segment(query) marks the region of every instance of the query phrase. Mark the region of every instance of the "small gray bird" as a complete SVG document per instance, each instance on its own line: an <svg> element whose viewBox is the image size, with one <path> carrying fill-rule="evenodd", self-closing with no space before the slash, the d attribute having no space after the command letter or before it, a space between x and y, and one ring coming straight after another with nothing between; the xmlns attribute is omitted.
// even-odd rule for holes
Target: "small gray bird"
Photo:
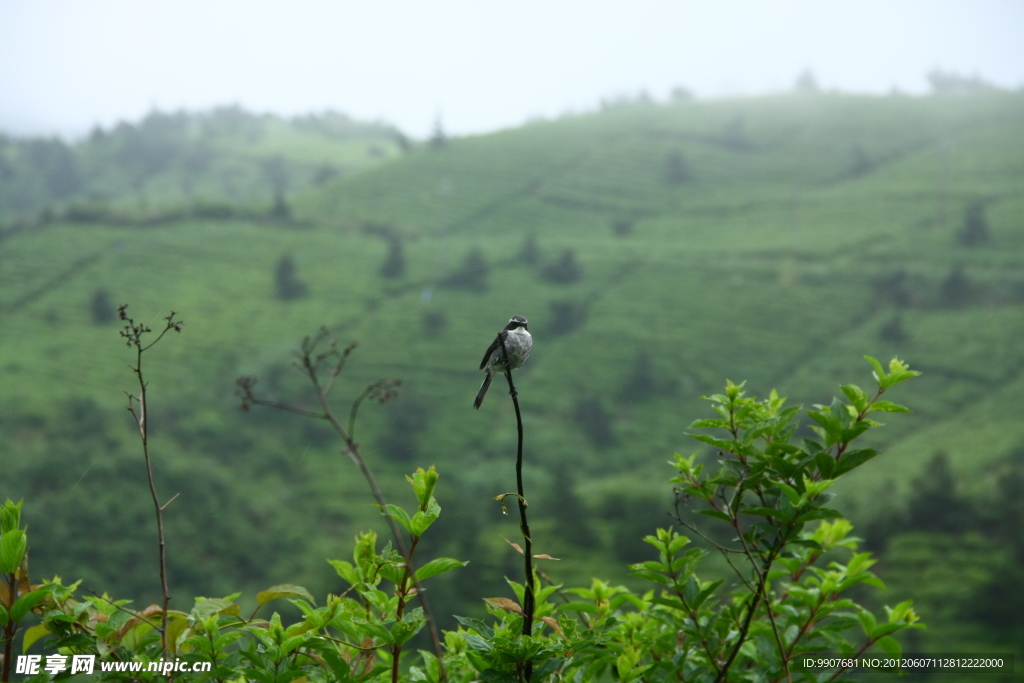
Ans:
<svg viewBox="0 0 1024 683"><path fill-rule="evenodd" d="M485 377L474 402L474 408L478 409L483 402L495 374L506 372L506 362L503 354L502 341L504 342L504 349L508 356L508 366L514 369L521 367L527 359L532 349L532 338L529 332L527 319L522 316L514 315L488 348L480 365L480 369L485 371Z"/></svg>

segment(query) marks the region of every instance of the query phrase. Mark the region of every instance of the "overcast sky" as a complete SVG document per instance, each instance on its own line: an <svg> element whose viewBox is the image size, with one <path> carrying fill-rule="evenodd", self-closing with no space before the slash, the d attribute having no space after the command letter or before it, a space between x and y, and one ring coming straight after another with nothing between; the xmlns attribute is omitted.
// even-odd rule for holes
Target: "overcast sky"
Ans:
<svg viewBox="0 0 1024 683"><path fill-rule="evenodd" d="M822 87L856 92L927 91L926 72L936 67L969 75L976 73L999 86L1017 88L1024 84L1024 0L751 1L713 0L521 0L511 1L289 0L0 0L0 130L12 133L81 135L94 125L141 118L149 110L201 109L234 102L250 110L294 114L333 108L359 118L389 120L413 136L424 136L439 115L449 133L469 134L518 125L529 118L594 108L601 98L646 91L660 100L676 86L685 86L701 98L755 94L789 89L802 69L810 69Z"/></svg>

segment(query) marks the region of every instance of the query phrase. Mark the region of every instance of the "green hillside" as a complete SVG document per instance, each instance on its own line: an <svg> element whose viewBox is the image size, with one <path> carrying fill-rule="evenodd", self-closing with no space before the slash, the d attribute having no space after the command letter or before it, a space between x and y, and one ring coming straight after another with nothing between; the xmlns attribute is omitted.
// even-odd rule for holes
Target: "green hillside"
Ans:
<svg viewBox="0 0 1024 683"><path fill-rule="evenodd" d="M916 597L915 563L935 559L929 542L907 551L906 496L945 452L959 496L980 501L1024 465L1024 346L1024 97L1015 92L958 97L793 96L625 107L384 155L371 169L299 185L287 195L291 219L272 223L239 215L147 223L139 217L137 195L109 203L108 221L55 219L7 231L0 241L0 443L10 464L0 495L27 498L26 517L33 528L35 568L153 595L153 576L120 576L119 567L154 561L141 460L122 406L131 378L115 321L103 322L93 302L127 303L138 320L179 311L187 326L148 356L159 479L181 498L169 509L171 574L183 595L255 590L280 580L329 587L331 571L322 558L338 556L357 529L378 522L365 487L324 426L266 408L240 414L233 379L253 373L268 396L309 402L301 376L287 368L302 337L326 325L342 344L360 341L339 389L350 398L380 376L402 378L401 400L362 408L358 436L388 493L412 467L436 463L442 473L442 551L474 563L437 597L470 612L462 597L498 591L517 561L502 539L516 530L490 497L513 488L516 421L498 383L479 412L472 411L481 352L513 313L529 317L535 352L517 377L526 430L527 483L536 549L562 558L554 578L576 584L597 573L625 581L624 563L646 557L640 535L668 522L672 491L649 491L643 475L665 476L670 455L700 450L684 430L709 411L701 398L732 378L762 396L772 388L798 402L829 402L843 383L871 384L862 355L903 358L926 374L900 397L916 414L882 431L886 453L840 493L840 505L864 534L874 528L901 551L890 572L896 597ZM278 153L340 168L347 163L344 150L280 134ZM284 299L274 271L288 256L306 295ZM1004 580L990 567L973 576L982 588ZM153 191L185 181L170 166ZM235 161L256 177L258 161ZM1000 565L1021 572L1011 552ZM925 593L942 595L943 577ZM168 189L166 201L189 201Z"/></svg>
<svg viewBox="0 0 1024 683"><path fill-rule="evenodd" d="M117 205L119 216L154 221L171 209L193 208L193 212L222 215L233 206L266 210L276 197L356 172L396 156L410 142L394 127L383 123L358 121L332 111L287 119L272 115L255 115L233 105L199 113L153 111L139 122L121 122L107 130L97 125L85 139L71 145L58 138L13 138L0 134L0 217L19 225L30 225L64 217L102 219L112 205Z"/></svg>

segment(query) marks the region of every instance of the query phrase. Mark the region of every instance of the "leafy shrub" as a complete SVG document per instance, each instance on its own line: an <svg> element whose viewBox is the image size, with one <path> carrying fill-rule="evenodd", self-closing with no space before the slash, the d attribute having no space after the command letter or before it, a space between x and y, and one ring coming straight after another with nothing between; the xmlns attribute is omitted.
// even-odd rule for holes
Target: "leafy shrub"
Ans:
<svg viewBox="0 0 1024 683"><path fill-rule="evenodd" d="M858 552L851 524L830 506L836 481L881 454L876 449L852 445L867 432L881 426L871 415L908 410L880 397L894 386L918 374L894 358L887 369L870 357L878 388L869 393L852 384L841 387L845 399L808 409L813 437L797 440L799 406L790 406L773 391L766 400L745 396L743 386L727 382L724 393L708 397L716 416L694 422L692 438L714 450L714 468L678 454L672 462L677 501L675 524L645 537L654 558L632 565L633 575L652 584L643 594L594 578L588 587L542 586L530 575L536 602L532 631L523 634L525 585L509 582L514 597L484 598L490 619L457 617L460 627L445 634L443 656L421 651L402 662L404 645L429 622L421 608L406 609L423 581L466 564L443 556L415 565L412 558L423 534L438 520L441 511L433 494L439 479L433 467L408 476L417 504L411 513L393 504L380 504L381 512L407 536L407 553L379 547L376 533L358 535L351 560L330 561L349 588L318 602L305 588L284 583L257 594L257 609L246 618L234 596L197 599L189 613L152 607L138 612L104 595L78 596L78 584L65 585L59 578L33 585L24 559L28 546L18 504L7 502L0 517L0 579L9 589L0 595L7 678L18 634L22 651L41 646L57 661L75 654L92 655L107 663L152 662L165 656L184 667L209 662L209 673L176 669L174 680L341 681L652 681L836 680L846 669L809 669L804 663L809 655L827 652L851 659L875 647L892 656L902 652L894 633L921 627L909 601L885 609L882 618L853 600L852 592L883 586L873 572L871 554ZM736 573L736 582L702 580L696 570L711 551L693 546L680 527L713 541ZM267 603L286 598L302 615L290 625L278 613L256 618ZM98 680L161 680L161 674L99 672ZM728 529L725 536L706 531L696 520ZM28 674L29 681L52 680L44 670ZM25 629L30 613L40 622ZM166 623L166 634L158 633L157 620Z"/></svg>

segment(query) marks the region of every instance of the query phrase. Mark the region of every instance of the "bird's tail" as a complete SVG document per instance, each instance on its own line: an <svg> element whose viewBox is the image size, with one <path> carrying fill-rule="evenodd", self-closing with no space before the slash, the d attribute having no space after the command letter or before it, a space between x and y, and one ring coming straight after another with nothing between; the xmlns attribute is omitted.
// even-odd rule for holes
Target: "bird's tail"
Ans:
<svg viewBox="0 0 1024 683"><path fill-rule="evenodd" d="M492 380L492 373L488 370L485 375L485 377L474 402L474 408L479 409L487 393Z"/></svg>

